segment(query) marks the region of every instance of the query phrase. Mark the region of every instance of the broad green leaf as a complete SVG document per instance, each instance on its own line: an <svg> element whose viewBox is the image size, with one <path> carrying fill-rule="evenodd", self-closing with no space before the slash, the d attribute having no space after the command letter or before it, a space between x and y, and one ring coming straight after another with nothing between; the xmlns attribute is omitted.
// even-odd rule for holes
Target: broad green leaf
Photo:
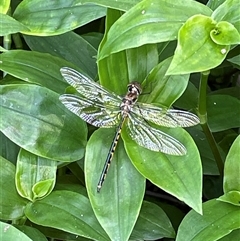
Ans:
<svg viewBox="0 0 240 241"><path fill-rule="evenodd" d="M117 93L122 95L126 92L128 83L131 81L135 81L142 82L146 77L150 71L158 62L158 57L157 46L154 44L150 45L145 45L141 47L124 51L114 54L110 55L109 57L99 61L98 64L99 76L101 84L111 90ZM107 15L106 21L107 25L106 28L106 32L111 26L122 14L121 12L114 10L108 10ZM100 48L101 49L105 42L107 38L107 32L104 37L101 43Z"/></svg>
<svg viewBox="0 0 240 241"><path fill-rule="evenodd" d="M77 67L69 62L57 57L44 53L40 53L32 51L16 50L11 50L0 55L0 70L1 70L27 82L39 84L48 88L58 93L63 93L68 85L64 80L60 73L60 67L68 66L80 70Z"/></svg>
<svg viewBox="0 0 240 241"><path fill-rule="evenodd" d="M240 229L235 229L237 230L234 230L226 236L225 236L222 238L217 241L231 241L238 240L240 236Z"/></svg>
<svg viewBox="0 0 240 241"><path fill-rule="evenodd" d="M42 226L51 227L57 229L87 238L94 240L105 241L110 240L96 219L91 207L89 200L84 196L74 192L68 191L53 191L50 195L43 199L30 204L25 208L25 213L27 217L30 221L34 223Z"/></svg>
<svg viewBox="0 0 240 241"><path fill-rule="evenodd" d="M224 95L228 95L235 98L240 99L240 94L239 96L240 90L240 86L236 86L232 87L222 88L215 91L212 91L211 94L216 95L220 95L218 94Z"/></svg>
<svg viewBox="0 0 240 241"><path fill-rule="evenodd" d="M239 70L240 68L240 55L238 55L232 58L228 59L228 61L238 66Z"/></svg>
<svg viewBox="0 0 240 241"><path fill-rule="evenodd" d="M27 201L20 197L17 192L15 186L14 175L15 177L15 166L10 162L0 156L0 188L1 192L0 199L0 219L3 220L12 220L20 218L24 215L23 211L27 203Z"/></svg>
<svg viewBox="0 0 240 241"><path fill-rule="evenodd" d="M169 58L161 62L154 68L152 70L149 75L148 75L144 84L143 94L141 95L140 100L141 102L152 103L157 103L164 106L168 107L172 105L176 99L180 97L185 90L187 86L189 77L189 75L178 75L166 76L166 72L168 68L172 58Z"/></svg>
<svg viewBox="0 0 240 241"><path fill-rule="evenodd" d="M21 149L19 153L16 168L16 173L15 180L17 189L19 194L23 197L31 201L35 201L36 199L40 199L46 196L52 191L55 184L56 179L56 175L57 163L41 157L39 157L22 149Z"/></svg>
<svg viewBox="0 0 240 241"><path fill-rule="evenodd" d="M15 33L23 31L28 31L28 28L21 23L17 21L13 18L5 14L0 13L0 36L6 36L6 35ZM1 8L0 10L1 12Z"/></svg>
<svg viewBox="0 0 240 241"><path fill-rule="evenodd" d="M129 10L132 7L136 4L142 0L119 0L115 1L103 0L83 0L80 2L85 3L90 3L90 2L95 4L98 5L113 9L125 11Z"/></svg>
<svg viewBox="0 0 240 241"><path fill-rule="evenodd" d="M193 241L214 240L218 240L228 234L232 231L240 228L239 215L240 217L240 211L239 207L226 203L221 202L216 200L211 200L203 204L203 215L201 215L192 210L185 217L179 227L176 241L184 241L189 240Z"/></svg>
<svg viewBox="0 0 240 241"><path fill-rule="evenodd" d="M234 191L236 190L227 192L223 195L217 199L217 200L228 203L238 206L240 206L240 192L238 191ZM239 180L239 177L238 178Z"/></svg>
<svg viewBox="0 0 240 241"><path fill-rule="evenodd" d="M203 174L206 175L219 175L219 171L215 160L211 149L209 145L207 138L206 140L206 135L204 134L202 129L201 126L199 126L197 127L187 128L187 131L190 133L194 140L197 146L200 153L203 170ZM223 156L223 160L225 157L226 156Z"/></svg>
<svg viewBox="0 0 240 241"><path fill-rule="evenodd" d="M229 46L216 44L210 37L210 33L216 29L216 22L210 17L197 14L187 20L184 24L179 31L178 36L178 43L173 60L167 72L168 75L175 74L183 74L195 72L200 72L208 70L217 66L222 63L226 56L230 48Z"/></svg>
<svg viewBox="0 0 240 241"><path fill-rule="evenodd" d="M28 35L24 35L24 38L28 45L33 51L44 52L51 54L52 56L56 56L64 59L74 64L80 68L84 72L94 79L97 74L97 69L96 60L97 50L88 42L82 37L78 35L73 32L69 32L64 34L55 36L46 37L32 36Z"/></svg>
<svg viewBox="0 0 240 241"><path fill-rule="evenodd" d="M224 45L230 45L239 44L240 42L240 33L238 33L237 29L231 23L224 21L222 21L216 24L216 28L210 32L211 37L213 41L217 44Z"/></svg>
<svg viewBox="0 0 240 241"><path fill-rule="evenodd" d="M227 0L210 0L207 2L207 6L211 8L213 10L215 10L218 6L219 8L219 4L220 5Z"/></svg>
<svg viewBox="0 0 240 241"><path fill-rule="evenodd" d="M9 8L10 4L10 0L2 0L0 3L0 14L6 14ZM1 28L3 26L2 24ZM1 17L0 18L2 21Z"/></svg>
<svg viewBox="0 0 240 241"><path fill-rule="evenodd" d="M209 95L207 98L207 106L208 120L210 128L212 132L216 132L229 129L231 128L240 127L240 101L236 98L226 95Z"/></svg>
<svg viewBox="0 0 240 241"><path fill-rule="evenodd" d="M128 240L140 211L141 206L144 193L145 183L145 179L139 174L130 161L125 152L121 139L119 142L114 154L113 159L104 183L99 193L97 193L97 184L108 153L114 136L115 130L102 128L94 132L87 144L85 160L85 168L86 186L92 207L97 218L101 225L109 236L111 240Z"/></svg>
<svg viewBox="0 0 240 241"><path fill-rule="evenodd" d="M224 21L228 22L234 25L236 29L240 32L240 21L239 14L240 4L239 0L226 0L216 9L215 10L212 14L213 19L217 21L217 22Z"/></svg>
<svg viewBox="0 0 240 241"><path fill-rule="evenodd" d="M211 10L207 7L195 1L186 1L182 0L178 1L170 0L161 0L163 1L155 0L143 0L128 11L112 26L107 35L107 39L98 55L98 61L113 53L126 49L137 47L145 44L162 42L176 39L178 30L188 18L195 14L200 14L211 15Z"/></svg>
<svg viewBox="0 0 240 241"><path fill-rule="evenodd" d="M224 193L228 193L230 191L240 191L240 174L239 176L240 170L239 154L240 146L240 137L239 135L233 143L226 158L224 169L224 186L223 184Z"/></svg>
<svg viewBox="0 0 240 241"><path fill-rule="evenodd" d="M18 21L28 27L29 31L21 31L22 33L32 35L45 36L49 36L61 34L69 31L84 25L105 15L106 9L103 7L88 3L85 4L78 0L67 1L63 0L54 1L30 0L23 0L17 7L13 15Z"/></svg>
<svg viewBox="0 0 240 241"><path fill-rule="evenodd" d="M30 238L35 241L48 241L47 237L45 237L43 233L42 233L37 229L36 228L24 225L15 225L16 228L25 234Z"/></svg>
<svg viewBox="0 0 240 241"><path fill-rule="evenodd" d="M40 86L24 84L25 85L10 85L0 86L0 113L2 113L2 117L0 119L0 129L8 138L21 147L39 156L59 161L70 162L82 158L86 141L87 133L86 124L76 116L65 108L59 100L59 95L45 88Z"/></svg>
<svg viewBox="0 0 240 241"><path fill-rule="evenodd" d="M165 212L157 205L156 204L145 201L144 201L137 221L133 231L131 235L131 240L156 240L160 239L164 237L169 238L174 238L175 236L175 232L169 219Z"/></svg>
<svg viewBox="0 0 240 241"><path fill-rule="evenodd" d="M126 151L133 164L140 173L154 184L160 188L181 200L191 207L199 213L202 213L202 171L201 162L198 150L189 134L181 128L167 128L159 127L156 129L160 130L178 140L187 148L187 154L182 156L177 156L167 155L160 152L151 151L138 145L127 135L127 131L123 127L122 135Z"/></svg>
<svg viewBox="0 0 240 241"><path fill-rule="evenodd" d="M16 163L18 152L19 154L19 146L18 146L10 140L1 132L0 133L0 156L1 156L14 164Z"/></svg>
<svg viewBox="0 0 240 241"><path fill-rule="evenodd" d="M195 109L198 105L198 90L194 84L192 82L188 81L188 84L185 90L181 96L174 102L174 106L179 108L181 109L190 110ZM173 77L177 78L177 76L174 75L174 76L170 76L168 77L175 78ZM176 86L178 86L177 84ZM181 76L182 78L182 75Z"/></svg>
<svg viewBox="0 0 240 241"><path fill-rule="evenodd" d="M25 234L10 224L9 223L5 223L0 221L0 240L3 241L14 241L18 240L25 241L32 241L32 239L31 239Z"/></svg>

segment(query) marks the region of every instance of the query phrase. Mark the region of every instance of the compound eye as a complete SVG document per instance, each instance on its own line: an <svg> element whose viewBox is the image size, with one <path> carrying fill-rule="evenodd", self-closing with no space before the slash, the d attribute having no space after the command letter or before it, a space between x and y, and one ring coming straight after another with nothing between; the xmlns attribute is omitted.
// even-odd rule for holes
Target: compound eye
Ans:
<svg viewBox="0 0 240 241"><path fill-rule="evenodd" d="M131 92L132 92L133 86L131 83L129 86L128 84L128 91Z"/></svg>

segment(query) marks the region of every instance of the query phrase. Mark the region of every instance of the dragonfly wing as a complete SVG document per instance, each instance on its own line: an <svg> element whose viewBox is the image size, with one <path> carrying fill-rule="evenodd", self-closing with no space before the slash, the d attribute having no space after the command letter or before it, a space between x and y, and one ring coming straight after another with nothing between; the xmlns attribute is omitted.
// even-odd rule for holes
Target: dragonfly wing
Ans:
<svg viewBox="0 0 240 241"><path fill-rule="evenodd" d="M193 126L199 123L200 121L198 117L194 114L190 112L179 110L163 108L148 104L137 102L135 106L132 108L132 112L148 121L152 122L158 125L168 127L186 127Z"/></svg>
<svg viewBox="0 0 240 241"><path fill-rule="evenodd" d="M97 127L110 127L115 126L119 123L120 119L120 108L115 106L108 106L108 108L107 108L100 102L96 102L90 99L86 99L85 97L77 96L69 94L64 94L59 97L60 101L72 112L80 117L85 121L92 125L93 125Z"/></svg>
<svg viewBox="0 0 240 241"><path fill-rule="evenodd" d="M157 151L172 155L185 155L186 153L186 149L179 141L157 129L154 128L149 125L145 124L141 118L133 113L130 113L128 117L129 117L129 119L127 123L127 129L131 138L137 143L141 146L142 146L153 151Z"/></svg>
<svg viewBox="0 0 240 241"><path fill-rule="evenodd" d="M65 80L72 86L82 95L88 99L90 99L96 102L98 101L101 102L109 102L113 105L119 106L122 99L121 97L113 93L108 92L105 88L101 86L89 78L73 69L66 67L64 67L60 69L60 71Z"/></svg>

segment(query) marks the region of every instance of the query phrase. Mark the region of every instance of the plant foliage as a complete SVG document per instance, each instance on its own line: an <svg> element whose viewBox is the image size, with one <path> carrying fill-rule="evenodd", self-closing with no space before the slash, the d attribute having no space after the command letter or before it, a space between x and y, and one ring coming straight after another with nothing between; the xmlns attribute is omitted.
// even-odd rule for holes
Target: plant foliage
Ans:
<svg viewBox="0 0 240 241"><path fill-rule="evenodd" d="M32 0L1 0L0 5L0 32L1 40L0 69L4 75L0 82L0 239L4 241L19 240L23 241L34 240L97 240L101 241L156 240L167 238L178 241L227 240L238 240L240 233L240 164L239 160L240 140L239 134L240 122L240 84L239 80L240 58L240 21L239 14L240 4L238 0L210 0L206 5L192 0L86 0L58 0L54 1ZM59 96L66 92L77 93L66 82L60 74L61 67L70 67L98 81L110 91L124 96L128 82L138 80L143 85L143 94L140 98L141 102L187 110L196 113L200 119L200 125L186 129L157 127L182 142L188 151L184 156L173 156L151 151L136 144L129 136L124 126L107 178L99 194L96 186L116 129L101 128L96 130L65 108L59 100Z"/></svg>

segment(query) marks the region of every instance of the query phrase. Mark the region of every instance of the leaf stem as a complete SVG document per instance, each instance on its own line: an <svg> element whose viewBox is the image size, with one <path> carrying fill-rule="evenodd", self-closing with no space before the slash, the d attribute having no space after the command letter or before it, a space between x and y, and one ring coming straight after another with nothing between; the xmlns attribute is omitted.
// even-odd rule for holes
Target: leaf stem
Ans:
<svg viewBox="0 0 240 241"><path fill-rule="evenodd" d="M222 159L218 149L217 144L211 131L208 124L207 119L207 94L207 82L210 71L206 71L201 73L200 87L199 92L199 100L198 107L200 122L201 126L209 144L215 159L221 177L223 177L223 171L224 167Z"/></svg>

